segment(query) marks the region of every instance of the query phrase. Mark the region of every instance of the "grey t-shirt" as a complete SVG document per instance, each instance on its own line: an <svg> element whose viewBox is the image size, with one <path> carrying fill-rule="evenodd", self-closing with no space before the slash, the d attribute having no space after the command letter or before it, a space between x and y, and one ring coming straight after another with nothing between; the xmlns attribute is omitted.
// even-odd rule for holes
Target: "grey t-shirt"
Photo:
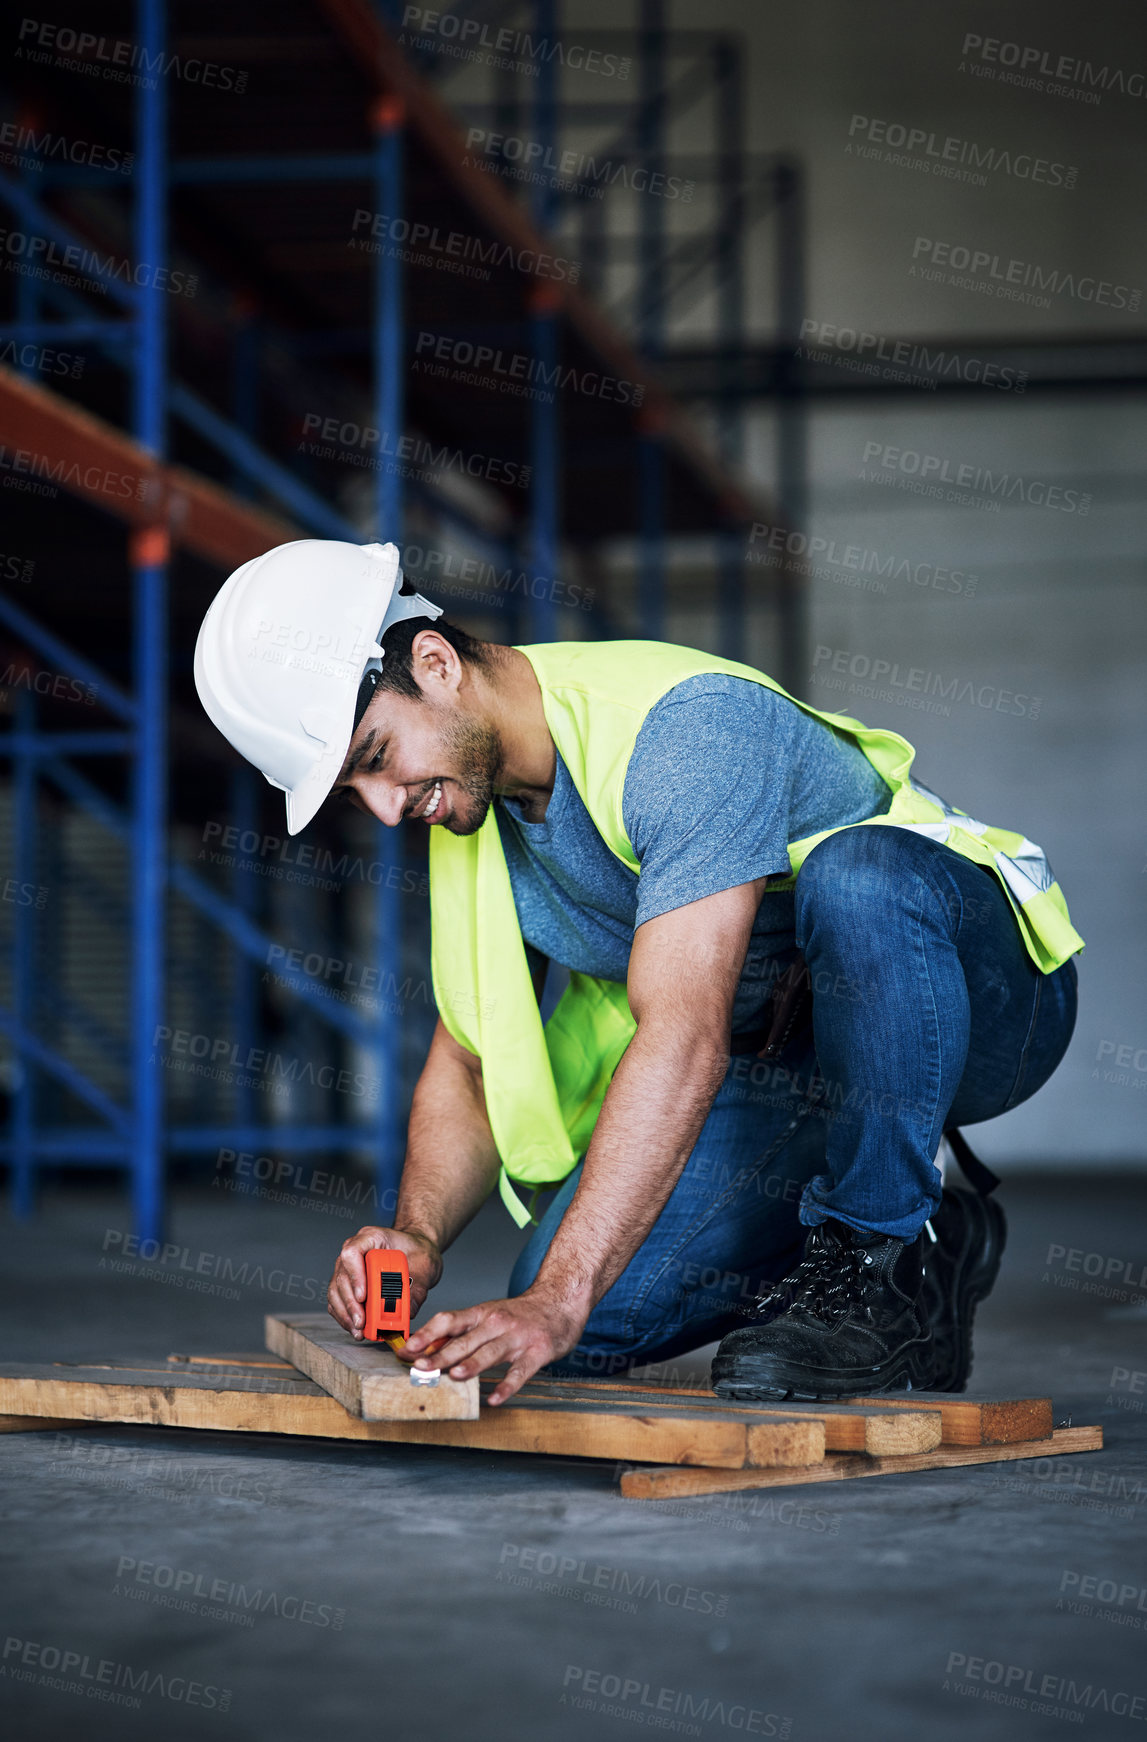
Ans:
<svg viewBox="0 0 1147 1742"><path fill-rule="evenodd" d="M597 831L558 753L553 793L543 823L525 823L514 800L498 799L495 808L522 934L535 951L569 969L625 983L635 928L667 912L759 877L789 874L787 842L886 812L891 791L855 745L771 690L745 679L713 673L684 680L659 700L644 719L625 777L621 814L641 870L636 876L614 856ZM734 1031L755 1027L776 975L775 958L795 948L793 891L777 889L762 896L734 1006Z"/></svg>

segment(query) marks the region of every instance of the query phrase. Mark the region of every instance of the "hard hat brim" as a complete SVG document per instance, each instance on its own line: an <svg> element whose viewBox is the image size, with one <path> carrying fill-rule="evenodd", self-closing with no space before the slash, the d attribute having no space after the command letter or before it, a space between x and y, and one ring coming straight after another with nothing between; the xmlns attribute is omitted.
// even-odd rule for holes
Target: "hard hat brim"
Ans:
<svg viewBox="0 0 1147 1742"><path fill-rule="evenodd" d="M296 835L312 821L330 794L344 765L355 730L354 714L357 691L350 691L337 721L332 726L325 750L294 788L285 792L288 835Z"/></svg>

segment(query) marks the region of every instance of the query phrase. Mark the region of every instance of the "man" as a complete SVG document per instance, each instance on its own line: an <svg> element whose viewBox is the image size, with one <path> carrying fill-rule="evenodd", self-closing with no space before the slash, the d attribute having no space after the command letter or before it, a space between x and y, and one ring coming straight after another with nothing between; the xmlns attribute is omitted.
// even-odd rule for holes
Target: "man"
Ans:
<svg viewBox="0 0 1147 1742"><path fill-rule="evenodd" d="M356 1338L362 1334L366 1250L394 1246L408 1255L416 1308L440 1279L443 1253L496 1187L521 1224L531 1220L514 1186L556 1189L515 1267L506 1298L434 1316L410 1339L422 1362L465 1378L506 1363L489 1401L503 1404L540 1367L571 1374L618 1371L723 1338L713 1369L716 1390L740 1398L825 1398L966 1384L973 1308L994 1283L1005 1235L998 1207L973 1193L943 1191L935 1160L944 1131L1001 1113L1035 1093L1063 1056L1074 1024L1078 937L1039 847L953 810L911 778L912 749L897 735L799 705L761 672L691 650L641 642L498 648L437 620L437 608L401 590L395 548L300 540L244 566L225 585L204 622L195 656L198 691L217 726L287 794L288 828L297 833L333 790L390 826L415 818L430 828L433 975L440 1019L415 1093L394 1228L365 1228L343 1245L328 1292L329 1311ZM538 1005L548 967L567 970L570 982L543 1032Z"/></svg>

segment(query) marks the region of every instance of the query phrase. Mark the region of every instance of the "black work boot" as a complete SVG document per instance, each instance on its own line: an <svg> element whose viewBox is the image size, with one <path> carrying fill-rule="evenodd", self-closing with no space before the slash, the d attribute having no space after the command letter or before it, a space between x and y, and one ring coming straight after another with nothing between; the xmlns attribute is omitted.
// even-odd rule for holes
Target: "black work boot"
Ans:
<svg viewBox="0 0 1147 1742"><path fill-rule="evenodd" d="M802 1263L759 1302L754 1322L730 1333L722 1340L712 1366L712 1387L723 1398L759 1401L840 1398L931 1387L933 1375L932 1338L920 1304L923 1254L921 1236L909 1241L873 1233L862 1233L831 1219L810 1231Z"/></svg>
<svg viewBox="0 0 1147 1742"><path fill-rule="evenodd" d="M929 1220L937 1239L932 1243L925 1232L923 1257L924 1275L920 1303L932 1333L935 1356L934 1390L956 1392L965 1390L972 1363L972 1324L976 1304L990 1293L998 1273L1006 1240L1006 1223L1002 1207L990 1197L944 1188L940 1207Z"/></svg>

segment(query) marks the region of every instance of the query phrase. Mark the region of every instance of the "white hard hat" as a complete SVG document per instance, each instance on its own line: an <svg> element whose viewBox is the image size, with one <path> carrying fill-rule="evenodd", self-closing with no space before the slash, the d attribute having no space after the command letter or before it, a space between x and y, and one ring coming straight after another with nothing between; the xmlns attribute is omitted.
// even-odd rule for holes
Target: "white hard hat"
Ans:
<svg viewBox="0 0 1147 1742"><path fill-rule="evenodd" d="M355 727L381 668L383 632L393 623L409 617L439 618L442 609L416 593L403 593L397 546L301 539L276 547L239 567L220 588L201 625L194 657L194 678L203 709L231 744L286 796L287 832L294 836L314 817L340 774Z"/></svg>

